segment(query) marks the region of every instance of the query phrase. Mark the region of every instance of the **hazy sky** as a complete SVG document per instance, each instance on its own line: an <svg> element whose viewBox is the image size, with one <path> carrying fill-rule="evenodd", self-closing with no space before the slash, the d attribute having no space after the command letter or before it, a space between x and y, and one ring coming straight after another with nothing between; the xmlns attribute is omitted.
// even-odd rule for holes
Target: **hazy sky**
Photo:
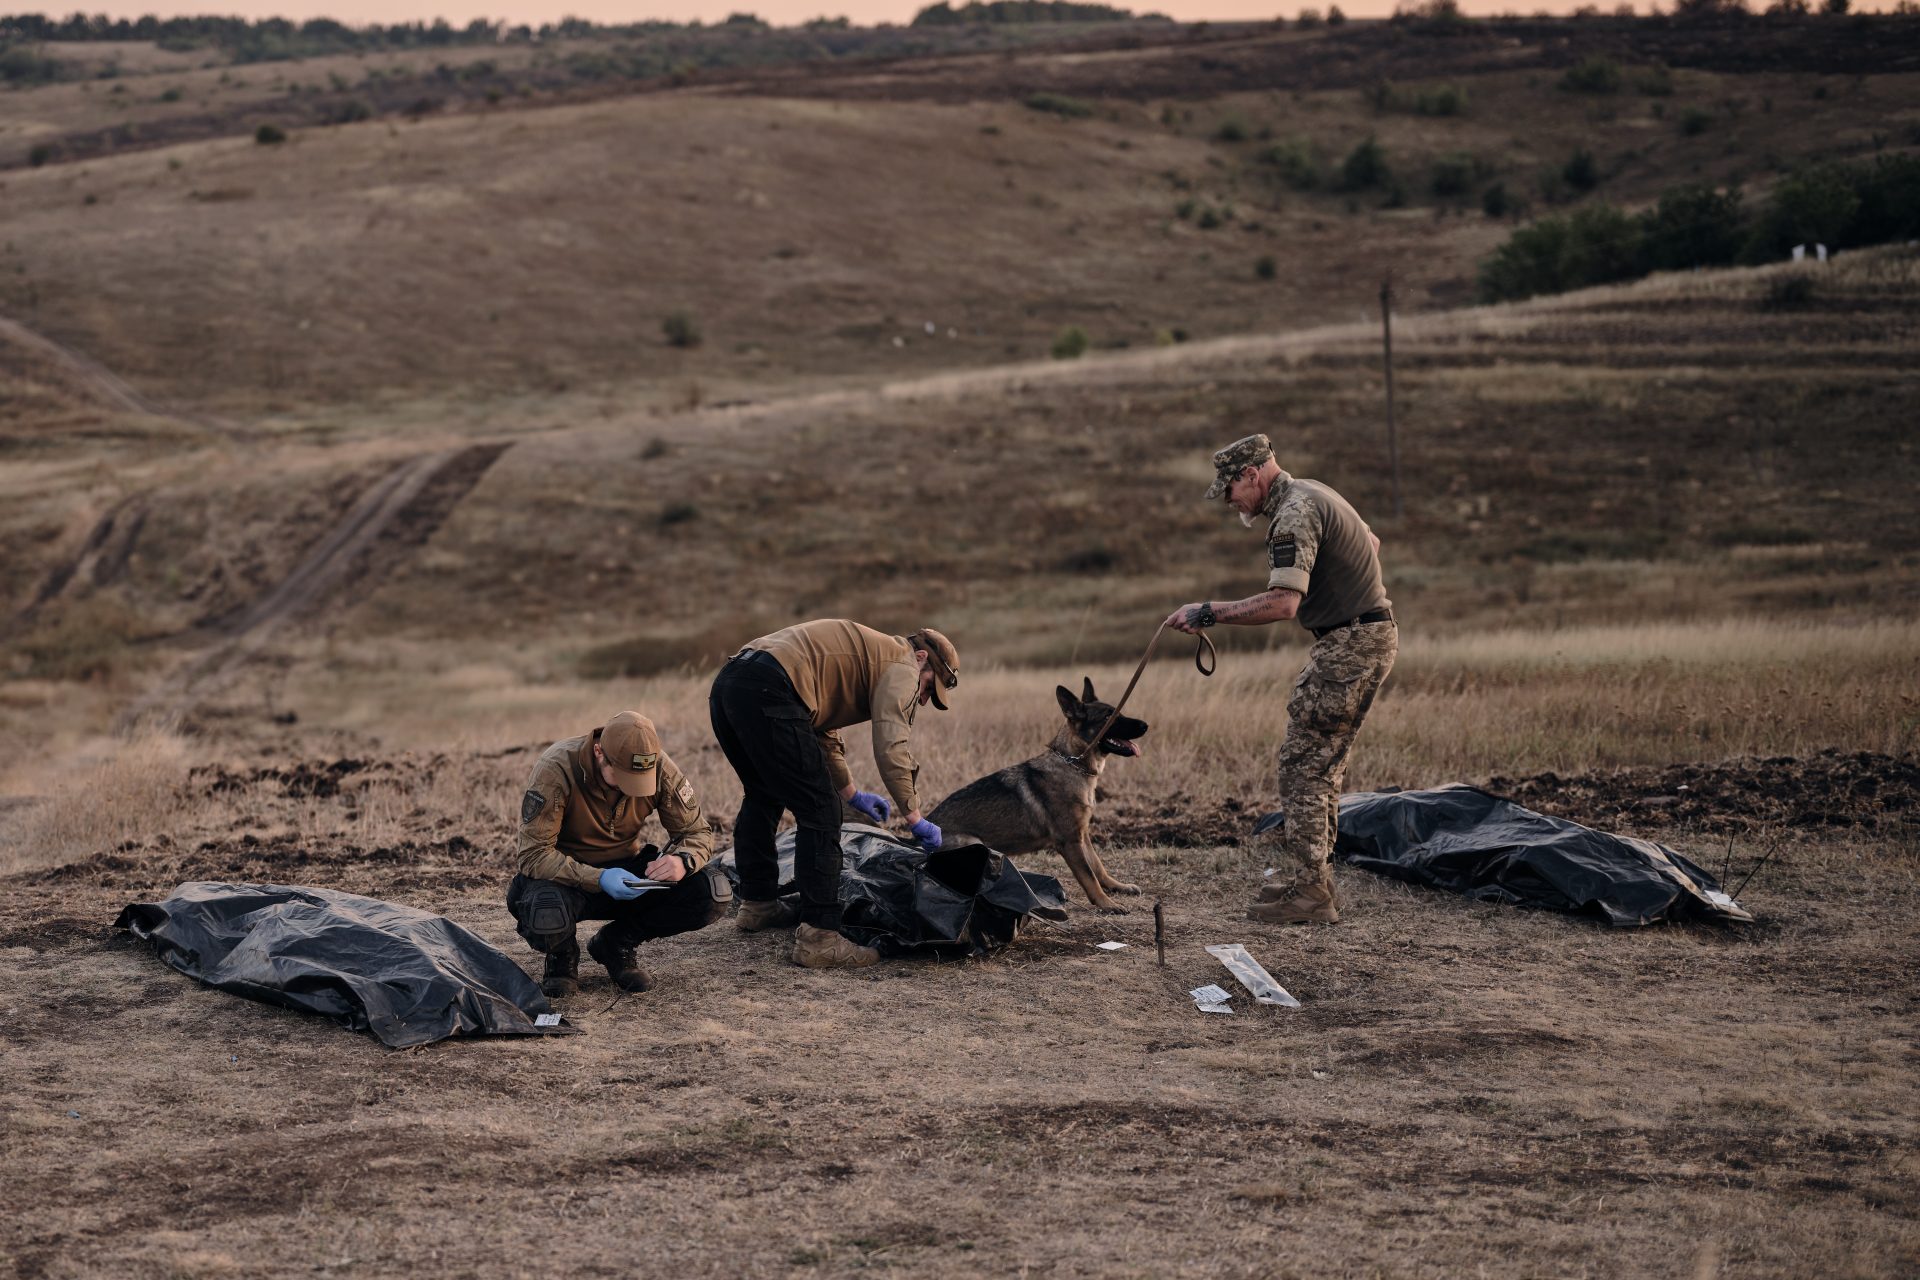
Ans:
<svg viewBox="0 0 1920 1280"><path fill-rule="evenodd" d="M254 18L278 16L301 20L322 15L351 23L447 20L459 26L479 17L536 25L571 15L599 22L628 22L649 19L717 21L738 10L752 11L768 21L784 26L814 17L844 15L862 25L886 21L905 24L926 0L566 0L562 3L533 0L220 0L90 3L85 0L58 0L45 4L0 0L0 12L43 12L60 15L76 10L134 18L147 12L163 16L228 13ZM1276 16L1293 17L1304 4L1325 8L1327 0L1286 0L1278 5L1261 0L1169 0L1159 3L1118 1L1137 12L1158 11L1183 20L1267 19ZM1539 11L1572 12L1583 0L1462 0L1463 11L1475 14ZM1351 17L1386 16L1395 8L1394 0L1342 0L1341 6ZM1603 9L1611 12L1617 0L1599 0ZM1871 3L1855 7L1880 9L1883 4Z"/></svg>

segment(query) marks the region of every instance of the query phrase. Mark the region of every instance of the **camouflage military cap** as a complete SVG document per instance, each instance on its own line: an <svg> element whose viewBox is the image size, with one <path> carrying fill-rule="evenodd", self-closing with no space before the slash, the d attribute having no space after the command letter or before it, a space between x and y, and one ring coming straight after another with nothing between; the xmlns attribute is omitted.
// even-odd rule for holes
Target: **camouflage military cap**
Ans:
<svg viewBox="0 0 1920 1280"><path fill-rule="evenodd" d="M1254 434L1238 440L1215 453L1212 458L1216 469L1216 478L1205 494L1207 501L1222 498L1243 469L1249 466L1258 466L1274 456L1269 438L1264 434Z"/></svg>

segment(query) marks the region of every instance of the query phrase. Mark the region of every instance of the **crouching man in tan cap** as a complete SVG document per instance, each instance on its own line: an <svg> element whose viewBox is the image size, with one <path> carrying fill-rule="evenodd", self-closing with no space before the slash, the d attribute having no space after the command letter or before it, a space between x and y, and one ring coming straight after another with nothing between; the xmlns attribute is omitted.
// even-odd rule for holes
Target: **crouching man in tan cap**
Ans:
<svg viewBox="0 0 1920 1280"><path fill-rule="evenodd" d="M1189 603L1170 614L1165 624L1191 634L1215 624L1262 625L1294 618L1315 637L1305 668L1293 685L1287 706L1288 724L1278 757L1278 784L1286 821L1278 838L1280 853L1296 861L1300 869L1289 885L1264 888L1249 916L1270 923L1338 922L1329 861L1336 833L1337 810L1353 740L1397 654L1397 628L1383 584L1378 539L1345 498L1321 482L1293 478L1277 464L1267 435L1252 435L1214 453L1216 477L1205 499L1224 498L1248 526L1264 524L1269 579L1266 591L1237 601Z"/></svg>
<svg viewBox="0 0 1920 1280"><path fill-rule="evenodd" d="M883 783L915 837L928 849L939 848L942 832L922 815L915 788L917 767L907 744L916 708L930 701L943 712L958 681L958 654L940 632L925 628L907 637L891 636L848 620L828 619L799 624L754 640L727 662L713 684L710 703L713 731L746 792L733 831L742 903L735 923L743 932L797 924L793 962L822 969L872 964L878 953L841 935L841 801L881 825L894 811L887 798L855 788L837 730L870 721L873 752ZM795 873L802 904L798 914L779 900L774 834L783 811L793 811L797 824Z"/></svg>
<svg viewBox="0 0 1920 1280"><path fill-rule="evenodd" d="M521 802L518 867L506 899L522 937L547 957L541 990L553 998L576 994L579 953L574 924L581 920L607 920L587 949L624 991L646 991L653 979L635 958L639 943L701 928L724 916L733 896L728 878L707 866L713 855L712 835L691 785L663 749L652 721L627 710L593 732L554 743L537 759ZM669 838L664 852L638 842L642 823L656 811ZM641 878L664 886L649 889Z"/></svg>

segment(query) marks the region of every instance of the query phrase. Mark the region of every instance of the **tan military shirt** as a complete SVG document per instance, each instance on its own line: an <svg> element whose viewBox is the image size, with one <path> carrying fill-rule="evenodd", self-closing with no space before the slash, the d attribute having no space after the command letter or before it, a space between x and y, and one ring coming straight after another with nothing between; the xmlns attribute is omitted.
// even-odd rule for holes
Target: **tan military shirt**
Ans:
<svg viewBox="0 0 1920 1280"><path fill-rule="evenodd" d="M1329 486L1313 480L1297 479L1282 471L1273 483L1262 509L1269 518L1267 548L1270 573L1268 587L1299 591L1303 597L1296 619L1308 630L1339 625L1365 613L1390 606L1370 528L1349 503Z"/></svg>
<svg viewBox="0 0 1920 1280"><path fill-rule="evenodd" d="M713 837L691 785L666 753L660 754L656 795L642 798L630 797L603 782L591 749L600 731L557 742L544 751L534 766L522 801L518 853L518 871L532 878L557 881L590 891L597 891L600 869L637 852L641 825L656 810L669 837L665 852L684 856L690 872L702 869L713 855Z"/></svg>
<svg viewBox="0 0 1920 1280"><path fill-rule="evenodd" d="M798 624L753 641L746 648L767 652L779 662L800 698L812 712L812 724L819 735L835 785L843 789L853 781L844 759L844 745L836 730L870 721L874 756L884 784L902 813L917 811L916 766L908 745L919 689L919 671L907 641L846 620L827 619Z"/></svg>

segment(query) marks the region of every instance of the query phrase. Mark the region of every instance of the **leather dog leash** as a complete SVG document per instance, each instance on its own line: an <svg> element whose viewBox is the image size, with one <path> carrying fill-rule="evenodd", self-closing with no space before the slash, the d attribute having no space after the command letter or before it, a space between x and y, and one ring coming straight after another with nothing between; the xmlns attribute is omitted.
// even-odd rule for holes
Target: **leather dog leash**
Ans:
<svg viewBox="0 0 1920 1280"><path fill-rule="evenodd" d="M1087 747L1079 755L1067 758L1077 764L1100 743L1117 720L1143 674L1160 637L1168 626L1164 620L1156 630L1123 693L1097 734L1092 736ZM1203 677L1211 677L1217 669L1217 651L1209 636L1203 631L1196 633L1197 644L1194 656L1194 665Z"/></svg>

